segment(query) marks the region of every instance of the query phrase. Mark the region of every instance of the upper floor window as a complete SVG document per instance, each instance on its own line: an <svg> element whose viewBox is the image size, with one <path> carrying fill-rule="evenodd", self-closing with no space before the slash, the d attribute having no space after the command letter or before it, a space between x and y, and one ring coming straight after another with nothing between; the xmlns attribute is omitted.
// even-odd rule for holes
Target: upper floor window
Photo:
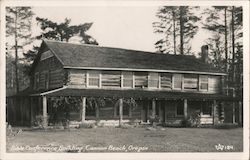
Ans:
<svg viewBox="0 0 250 160"><path fill-rule="evenodd" d="M119 71L103 71L102 74L102 87L120 87L121 85L121 72Z"/></svg>
<svg viewBox="0 0 250 160"><path fill-rule="evenodd" d="M183 86L184 84L184 89L191 90L197 90L198 88L198 76L193 74L185 74L184 77L184 82Z"/></svg>
<svg viewBox="0 0 250 160"><path fill-rule="evenodd" d="M158 73L150 72L149 75L148 79L149 77L149 85L148 83L149 87L155 88L158 88L159 86L159 74Z"/></svg>
<svg viewBox="0 0 250 160"><path fill-rule="evenodd" d="M132 88L133 86L133 72L122 72L123 76L123 87L125 87Z"/></svg>
<svg viewBox="0 0 250 160"><path fill-rule="evenodd" d="M206 75L200 75L199 78L199 89L202 91L207 91L208 89L208 76Z"/></svg>
<svg viewBox="0 0 250 160"><path fill-rule="evenodd" d="M68 77L69 79L69 84L74 85L80 85L85 87L86 85L86 71L84 70L70 70L69 73Z"/></svg>
<svg viewBox="0 0 250 160"><path fill-rule="evenodd" d="M41 54L41 58L40 59L41 61L47 59L51 57L53 57L53 55L49 49L48 51L46 51Z"/></svg>
<svg viewBox="0 0 250 160"><path fill-rule="evenodd" d="M99 74L100 76L100 72L98 71L88 71L89 75L89 84L88 85L92 87L99 87L100 78Z"/></svg>
<svg viewBox="0 0 250 160"><path fill-rule="evenodd" d="M39 72L36 72L34 78L34 89L37 89L39 85Z"/></svg>
<svg viewBox="0 0 250 160"><path fill-rule="evenodd" d="M166 89L172 89L172 75L168 73L161 73L160 76L160 84L161 88Z"/></svg>
<svg viewBox="0 0 250 160"><path fill-rule="evenodd" d="M135 88L144 88L148 87L148 73L146 72L134 72Z"/></svg>
<svg viewBox="0 0 250 160"><path fill-rule="evenodd" d="M182 74L173 74L173 89L176 89L181 90L182 88Z"/></svg>
<svg viewBox="0 0 250 160"><path fill-rule="evenodd" d="M212 92L218 92L219 91L220 83L220 77L218 76L210 76L209 79L209 89L208 90Z"/></svg>
<svg viewBox="0 0 250 160"><path fill-rule="evenodd" d="M49 87L49 71L47 71L43 74L45 74L45 89L48 89Z"/></svg>

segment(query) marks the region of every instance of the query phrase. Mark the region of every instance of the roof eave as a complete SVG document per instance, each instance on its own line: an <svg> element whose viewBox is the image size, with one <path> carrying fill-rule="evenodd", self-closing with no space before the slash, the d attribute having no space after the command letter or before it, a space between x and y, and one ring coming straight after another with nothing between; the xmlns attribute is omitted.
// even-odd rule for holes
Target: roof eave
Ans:
<svg viewBox="0 0 250 160"><path fill-rule="evenodd" d="M219 72L218 73L212 72L194 71L177 70L168 70L152 69L143 69L127 68L115 68L99 67L83 67L67 66L63 66L63 68L68 69L80 69L97 70L111 70L128 71L142 71L157 72L161 72L178 73L194 73L198 74L213 75L219 75L224 76L228 74Z"/></svg>

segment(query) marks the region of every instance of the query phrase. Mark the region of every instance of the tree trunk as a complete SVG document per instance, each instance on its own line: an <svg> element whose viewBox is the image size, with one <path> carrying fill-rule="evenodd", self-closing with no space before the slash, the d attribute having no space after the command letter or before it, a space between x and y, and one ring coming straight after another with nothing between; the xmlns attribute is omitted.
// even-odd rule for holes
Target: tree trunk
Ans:
<svg viewBox="0 0 250 160"><path fill-rule="evenodd" d="M15 17L15 23L14 21L15 25L15 32L14 36L15 42L15 48L14 46L15 50L15 74L16 88L16 93L20 92L19 91L19 84L18 69L18 49L17 34L17 21L18 15L17 10L16 8Z"/></svg>
<svg viewBox="0 0 250 160"><path fill-rule="evenodd" d="M225 71L226 69L226 73L228 73L228 50L227 45L228 47L227 40L227 7L225 7L224 12L224 18L225 32L225 56L226 64L225 69L226 67ZM228 89L229 77L230 76L226 75L226 93L228 96Z"/></svg>
<svg viewBox="0 0 250 160"><path fill-rule="evenodd" d="M174 7L172 11L173 23L173 33L174 47L174 54L176 54L176 32L175 19L175 14Z"/></svg>
<svg viewBox="0 0 250 160"><path fill-rule="evenodd" d="M184 53L184 44L183 40L184 36L184 30L183 32L184 23L183 19L184 13L184 7L182 6L180 6L180 19L179 17L180 23L180 54L183 55Z"/></svg>
<svg viewBox="0 0 250 160"><path fill-rule="evenodd" d="M235 33L234 25L235 21L234 20L234 6L232 6L232 13L231 11L232 17L232 25L231 23L232 27L232 61L233 69L232 73L233 71L232 75L232 79L235 84L235 36L234 31Z"/></svg>

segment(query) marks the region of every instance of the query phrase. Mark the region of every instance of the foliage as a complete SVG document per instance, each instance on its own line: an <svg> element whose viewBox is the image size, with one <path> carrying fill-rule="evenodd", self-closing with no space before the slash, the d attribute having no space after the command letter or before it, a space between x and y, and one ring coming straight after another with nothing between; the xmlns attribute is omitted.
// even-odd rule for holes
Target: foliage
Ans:
<svg viewBox="0 0 250 160"><path fill-rule="evenodd" d="M79 128L95 128L95 124L91 123L81 123L80 125L79 123Z"/></svg>
<svg viewBox="0 0 250 160"><path fill-rule="evenodd" d="M42 38L43 37L49 39L57 40L60 41L64 41L68 42L71 37L75 36L79 36L81 39L81 43L91 44L98 45L97 41L86 33L86 31L88 31L93 24L94 23L87 23L76 25L70 25L71 19L65 18L64 22L60 23L57 23L47 19L48 18L41 18L37 17L36 19L40 25L40 26L43 31L42 35L38 36L38 38Z"/></svg>
<svg viewBox="0 0 250 160"><path fill-rule="evenodd" d="M199 127L200 125L200 120L201 116L200 115L200 111L196 111L194 112L190 115L190 117L188 121L190 122L190 123L192 127Z"/></svg>
<svg viewBox="0 0 250 160"><path fill-rule="evenodd" d="M34 125L40 128L43 128L44 127L43 122L44 124L44 118L48 119L46 120L48 123L49 117L50 116L44 117L42 116L44 115L37 115L35 118Z"/></svg>
<svg viewBox="0 0 250 160"><path fill-rule="evenodd" d="M180 127L191 127L192 125L190 121L191 120L185 119L182 120L180 125L182 126Z"/></svg>
<svg viewBox="0 0 250 160"><path fill-rule="evenodd" d="M8 43L7 44L7 51L10 55L10 53L14 48L15 58L14 64L15 66L15 76L16 92L19 92L20 88L19 87L19 74L20 72L18 67L19 63L19 55L23 48L25 46L31 43L32 42L31 33L31 21L34 14L31 9L31 7L6 7L6 34Z"/></svg>
<svg viewBox="0 0 250 160"><path fill-rule="evenodd" d="M200 20L200 17L194 15L193 11L199 7L177 6L162 6L164 7L159 7L158 11L155 15L159 18L159 22L153 22L154 32L162 35L162 38L155 43L156 49L160 52L165 53L169 53L174 52L172 53L177 54L177 52L181 53L190 54L191 52L191 48L189 44L190 41L198 31L198 25L195 24ZM178 36L180 39L179 43L177 40Z"/></svg>

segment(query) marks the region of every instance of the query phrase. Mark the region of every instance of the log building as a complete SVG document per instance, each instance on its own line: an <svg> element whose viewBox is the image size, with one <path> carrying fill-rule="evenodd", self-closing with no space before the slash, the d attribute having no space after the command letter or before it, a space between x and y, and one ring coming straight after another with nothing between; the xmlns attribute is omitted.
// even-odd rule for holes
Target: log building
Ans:
<svg viewBox="0 0 250 160"><path fill-rule="evenodd" d="M115 122L119 120L123 122L138 122L142 124L149 123L150 118L158 117L160 123L171 125L180 125L183 120L188 119L195 113L200 114L200 123L205 124L214 125L220 123L242 123L242 100L225 94L223 85L226 74L214 67L208 64L208 46L202 46L202 55L200 59L193 56L183 55L161 54L139 51L115 48L103 47L93 45L75 44L54 41L44 40L41 45L40 49L30 72L31 80L30 87L17 95L7 98L7 120L10 124L17 125L32 125L37 115L43 115L44 127L52 122L52 117L59 119L65 114L60 112L60 106L54 107L51 99L58 97L77 97L82 100L76 105L75 109L69 110L68 117L69 121L75 121L84 122L89 120L106 122L110 121ZM90 107L88 101L94 98L103 98L105 102L104 106L97 105ZM125 99L133 99L136 104L135 108L125 102ZM109 98L118 100L114 103L108 100Z"/></svg>

